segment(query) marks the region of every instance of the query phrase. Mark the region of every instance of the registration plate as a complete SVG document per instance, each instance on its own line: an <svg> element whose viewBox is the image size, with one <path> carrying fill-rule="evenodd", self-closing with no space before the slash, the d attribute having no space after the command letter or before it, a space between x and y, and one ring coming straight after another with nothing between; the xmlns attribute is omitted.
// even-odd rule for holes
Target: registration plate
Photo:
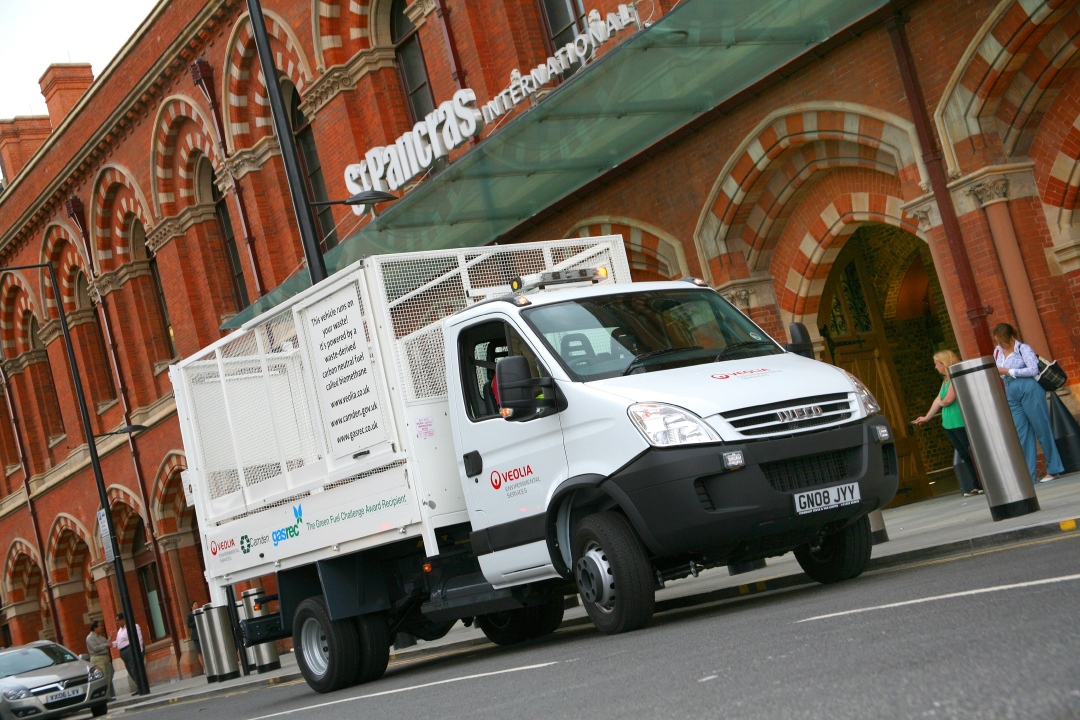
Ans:
<svg viewBox="0 0 1080 720"><path fill-rule="evenodd" d="M861 496L858 482L843 485L798 493L794 495L795 507L798 514L803 514L835 508L860 502Z"/></svg>
<svg viewBox="0 0 1080 720"><path fill-rule="evenodd" d="M45 702L50 703L81 696L85 693L83 688L77 687L49 694L45 696Z"/></svg>

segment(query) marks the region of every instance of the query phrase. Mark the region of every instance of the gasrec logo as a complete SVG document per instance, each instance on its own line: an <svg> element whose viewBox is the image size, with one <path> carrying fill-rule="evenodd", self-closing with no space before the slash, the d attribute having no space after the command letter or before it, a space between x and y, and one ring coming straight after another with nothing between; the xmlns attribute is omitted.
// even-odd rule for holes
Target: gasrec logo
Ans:
<svg viewBox="0 0 1080 720"><path fill-rule="evenodd" d="M210 551L213 556L217 556L219 552L235 548L236 544L236 540L233 538L221 541L222 542L212 541L210 543Z"/></svg>
<svg viewBox="0 0 1080 720"><path fill-rule="evenodd" d="M522 467L515 468L505 472L501 472L497 470L492 471L489 479L493 488L497 490L501 488L504 483L513 482L527 477L533 475L533 471L530 465L526 465Z"/></svg>
<svg viewBox="0 0 1080 720"><path fill-rule="evenodd" d="M292 507L295 524L276 530L271 533L271 538L274 546L277 547L281 542L298 537L303 523L302 516L302 505Z"/></svg>

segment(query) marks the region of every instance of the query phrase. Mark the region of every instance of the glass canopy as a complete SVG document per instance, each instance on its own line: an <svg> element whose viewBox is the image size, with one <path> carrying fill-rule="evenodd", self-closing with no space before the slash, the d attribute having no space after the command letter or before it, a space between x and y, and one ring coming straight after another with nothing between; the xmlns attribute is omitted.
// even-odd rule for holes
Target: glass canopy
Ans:
<svg viewBox="0 0 1080 720"><path fill-rule="evenodd" d="M367 255L484 245L607 172L885 4L888 0L684 0L675 10L602 55L442 171L390 206L384 213L326 254L327 272L332 274ZM309 274L303 269L232 319L225 327L235 327L310 286Z"/></svg>

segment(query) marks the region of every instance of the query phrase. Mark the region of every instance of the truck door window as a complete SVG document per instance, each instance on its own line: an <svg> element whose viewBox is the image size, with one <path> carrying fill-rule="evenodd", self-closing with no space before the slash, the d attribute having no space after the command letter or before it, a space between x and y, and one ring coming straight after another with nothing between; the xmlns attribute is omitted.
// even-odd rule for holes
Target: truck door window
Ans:
<svg viewBox="0 0 1080 720"><path fill-rule="evenodd" d="M525 340L506 322L494 321L480 324L463 331L459 337L459 351L464 399L468 416L473 420L483 420L499 416L499 407L495 385L495 365L499 358L522 355L528 359L531 372L534 377L548 376L547 371L540 363L535 353Z"/></svg>

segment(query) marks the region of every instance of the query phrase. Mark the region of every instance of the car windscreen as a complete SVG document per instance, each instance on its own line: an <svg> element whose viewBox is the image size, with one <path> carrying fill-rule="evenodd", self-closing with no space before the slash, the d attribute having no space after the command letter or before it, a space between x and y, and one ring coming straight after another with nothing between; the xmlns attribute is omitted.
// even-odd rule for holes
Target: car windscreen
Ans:
<svg viewBox="0 0 1080 720"><path fill-rule="evenodd" d="M698 364L776 354L784 352L743 314L712 290L683 289L633 292L585 298L529 308L521 313L576 380L587 381Z"/></svg>
<svg viewBox="0 0 1080 720"><path fill-rule="evenodd" d="M17 648L0 653L0 678L31 672L39 669L70 662L77 660L76 656L64 648L57 645L48 645L46 646Z"/></svg>

